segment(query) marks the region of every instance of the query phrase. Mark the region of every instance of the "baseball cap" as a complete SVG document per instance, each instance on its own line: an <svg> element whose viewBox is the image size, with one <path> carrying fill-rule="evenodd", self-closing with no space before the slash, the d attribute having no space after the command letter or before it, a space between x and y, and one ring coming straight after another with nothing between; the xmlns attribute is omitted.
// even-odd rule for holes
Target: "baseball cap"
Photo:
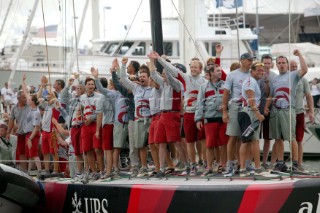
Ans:
<svg viewBox="0 0 320 213"><path fill-rule="evenodd" d="M174 66L178 69L184 73L186 73L187 72L186 67L182 64L178 63L174 63L173 66Z"/></svg>
<svg viewBox="0 0 320 213"><path fill-rule="evenodd" d="M254 57L250 55L252 54L247 53L243 53L245 54L242 54L240 58L241 60L244 59L253 60Z"/></svg>

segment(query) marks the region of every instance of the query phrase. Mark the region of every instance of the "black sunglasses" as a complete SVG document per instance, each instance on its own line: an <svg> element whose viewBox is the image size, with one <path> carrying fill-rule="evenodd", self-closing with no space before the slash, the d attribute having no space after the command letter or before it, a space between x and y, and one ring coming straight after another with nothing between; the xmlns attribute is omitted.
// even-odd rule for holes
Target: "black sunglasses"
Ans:
<svg viewBox="0 0 320 213"><path fill-rule="evenodd" d="M272 55L270 54L263 54L261 58L263 59L266 58L271 58L272 60Z"/></svg>

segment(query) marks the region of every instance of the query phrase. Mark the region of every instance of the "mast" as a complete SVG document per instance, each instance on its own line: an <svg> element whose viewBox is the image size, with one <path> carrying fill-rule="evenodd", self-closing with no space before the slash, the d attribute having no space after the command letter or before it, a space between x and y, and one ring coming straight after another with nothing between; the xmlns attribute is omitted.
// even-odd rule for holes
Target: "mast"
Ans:
<svg viewBox="0 0 320 213"><path fill-rule="evenodd" d="M180 0L179 3L179 12L184 22L184 25L180 19L179 23L179 49L181 61L184 64L188 64L190 59L196 56L197 54L196 47L194 46L198 44L192 42L196 42L196 32L197 30L201 30L201 26L199 25L204 24L199 21L198 15L199 15L197 10L202 8L200 7L204 6L204 4L203 0L197 1L188 1ZM198 22L199 26L196 26L196 22ZM185 23L186 29L184 26Z"/></svg>
<svg viewBox="0 0 320 213"><path fill-rule="evenodd" d="M100 3L99 5L100 0L91 0L92 14L92 39L99 39L100 37L100 13L98 12L96 12L100 10ZM105 32L104 30L103 34L103 36ZM102 9L105 10L105 8ZM104 19L104 21L103 24L105 21Z"/></svg>
<svg viewBox="0 0 320 213"><path fill-rule="evenodd" d="M2 24L0 32L0 36L1 36L6 22L9 12L11 9L12 4L13 0L11 0L8 7L5 17Z"/></svg>
<svg viewBox="0 0 320 213"><path fill-rule="evenodd" d="M16 55L15 56L15 60L12 71L11 71L8 83L9 85L10 86L11 86L13 78L15 74L19 59L21 55L25 45L30 29L35 13L39 2L39 0L35 0L32 10L29 17L26 29L24 33L23 38Z"/></svg>
<svg viewBox="0 0 320 213"><path fill-rule="evenodd" d="M149 0L150 4L151 29L152 41L153 50L159 53L160 56L163 55L163 39L162 26L161 9L161 5L160 0ZM161 74L163 69L163 68L158 62L156 63L157 71L159 71Z"/></svg>
<svg viewBox="0 0 320 213"><path fill-rule="evenodd" d="M79 72L78 55L78 48L79 40L80 40L83 28L83 24L85 19L86 14L89 2L89 0L86 0L85 5L83 9L83 10L81 18L81 23L80 21L79 29L76 35L75 36L75 48L73 48L73 49L70 61L70 67L68 75L70 75L70 72L72 72L75 61L76 59L77 61L77 72ZM74 26L76 33L76 23ZM75 14L73 15L75 16ZM75 18L77 17L73 17Z"/></svg>

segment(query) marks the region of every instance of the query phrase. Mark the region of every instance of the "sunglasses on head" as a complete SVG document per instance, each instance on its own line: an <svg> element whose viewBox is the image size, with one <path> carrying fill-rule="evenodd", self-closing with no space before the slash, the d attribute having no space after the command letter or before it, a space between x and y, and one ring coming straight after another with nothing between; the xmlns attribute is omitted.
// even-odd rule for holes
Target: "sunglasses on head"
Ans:
<svg viewBox="0 0 320 213"><path fill-rule="evenodd" d="M255 67L260 66L264 67L264 64L262 63L256 63L252 65L254 66L252 67L257 68Z"/></svg>
<svg viewBox="0 0 320 213"><path fill-rule="evenodd" d="M272 55L270 54L263 54L261 58L263 59L266 58L272 58Z"/></svg>

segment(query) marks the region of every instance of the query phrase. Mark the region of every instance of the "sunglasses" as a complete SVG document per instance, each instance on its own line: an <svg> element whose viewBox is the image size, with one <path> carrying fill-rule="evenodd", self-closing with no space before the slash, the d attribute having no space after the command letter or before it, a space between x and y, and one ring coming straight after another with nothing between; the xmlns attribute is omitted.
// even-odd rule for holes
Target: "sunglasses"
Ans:
<svg viewBox="0 0 320 213"><path fill-rule="evenodd" d="M261 58L263 59L266 58L272 58L272 55L270 54L263 54Z"/></svg>
<svg viewBox="0 0 320 213"><path fill-rule="evenodd" d="M208 63L210 64L207 64L207 66L214 66L216 64L212 63Z"/></svg>
<svg viewBox="0 0 320 213"><path fill-rule="evenodd" d="M260 66L264 67L264 64L262 63L255 63L255 65L254 63L252 67L255 68L258 66Z"/></svg>

